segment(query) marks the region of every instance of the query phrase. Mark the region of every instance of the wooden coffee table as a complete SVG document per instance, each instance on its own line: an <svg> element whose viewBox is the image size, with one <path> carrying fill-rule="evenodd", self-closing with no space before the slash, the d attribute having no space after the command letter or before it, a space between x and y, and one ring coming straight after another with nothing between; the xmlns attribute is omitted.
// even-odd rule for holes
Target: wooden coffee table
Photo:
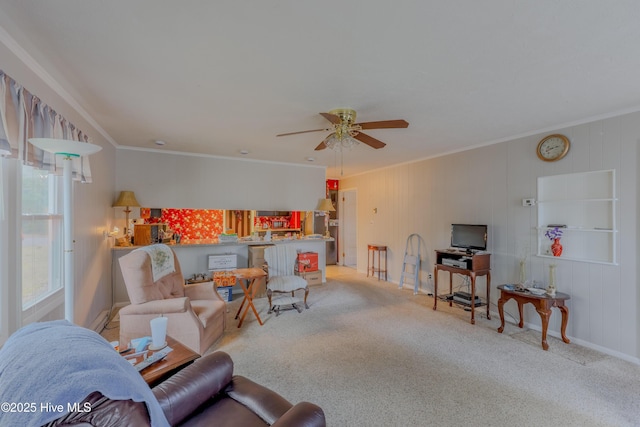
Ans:
<svg viewBox="0 0 640 427"><path fill-rule="evenodd" d="M144 380L151 386L156 385L190 364L196 359L201 356L171 337L167 336L167 345L173 349L164 359L149 366L140 372ZM152 355L154 351L149 351L148 356ZM142 361L139 357L136 362Z"/></svg>

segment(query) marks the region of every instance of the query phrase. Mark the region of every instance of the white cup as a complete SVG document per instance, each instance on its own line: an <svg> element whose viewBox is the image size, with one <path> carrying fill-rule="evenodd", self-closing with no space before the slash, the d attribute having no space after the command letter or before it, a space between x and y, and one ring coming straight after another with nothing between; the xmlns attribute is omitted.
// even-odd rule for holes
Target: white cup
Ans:
<svg viewBox="0 0 640 427"><path fill-rule="evenodd" d="M162 348L165 344L166 335L168 319L167 317L158 317L151 320L150 323L152 334L152 346L157 349Z"/></svg>

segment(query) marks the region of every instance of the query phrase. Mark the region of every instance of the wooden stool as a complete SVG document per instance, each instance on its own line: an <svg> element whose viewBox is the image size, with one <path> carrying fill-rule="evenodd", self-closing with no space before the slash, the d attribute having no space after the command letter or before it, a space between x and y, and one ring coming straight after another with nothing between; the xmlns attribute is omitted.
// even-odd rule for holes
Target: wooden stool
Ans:
<svg viewBox="0 0 640 427"><path fill-rule="evenodd" d="M380 280L381 273L384 273L385 281L387 280L387 246L383 245L368 244L368 253L367 276L368 278L371 271L371 276L374 276L376 271L378 274L378 280ZM382 269L381 264L381 252L384 252L384 269ZM375 267L375 255L377 251L378 257L378 268Z"/></svg>

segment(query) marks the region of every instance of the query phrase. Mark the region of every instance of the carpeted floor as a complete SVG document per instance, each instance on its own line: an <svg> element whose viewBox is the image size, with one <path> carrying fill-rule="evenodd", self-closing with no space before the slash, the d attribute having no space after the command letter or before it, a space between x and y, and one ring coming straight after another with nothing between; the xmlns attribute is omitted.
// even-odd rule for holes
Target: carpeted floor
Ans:
<svg viewBox="0 0 640 427"><path fill-rule="evenodd" d="M637 426L640 422L640 366L551 338L549 352L541 349L539 332L522 330L508 323L503 334L498 334L499 319L476 316L476 325L469 324L469 312L439 304L438 311L432 311L433 299L425 295L413 295L411 290L399 290L396 285L375 280L342 267L328 267L328 284L311 287L308 310L267 314L267 298L256 300L256 306L264 322L261 327L250 312L241 329L233 317L241 299L230 302L225 336L209 350L224 350L233 357L236 372L277 391L292 402L311 401L324 408L329 426L450 426L473 425L509 426Z"/></svg>
<svg viewBox="0 0 640 427"><path fill-rule="evenodd" d="M609 356L600 352L578 345L568 345L558 338L547 336L547 341L550 347L548 351L580 364L585 365L603 360ZM521 332L516 332L509 335L513 338L529 344L535 347L541 347L541 332L533 330L524 330Z"/></svg>

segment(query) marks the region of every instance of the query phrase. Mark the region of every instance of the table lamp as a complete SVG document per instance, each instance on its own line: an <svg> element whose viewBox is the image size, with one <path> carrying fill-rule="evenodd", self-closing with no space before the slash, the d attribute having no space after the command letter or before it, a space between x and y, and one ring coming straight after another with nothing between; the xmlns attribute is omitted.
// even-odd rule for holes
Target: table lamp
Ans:
<svg viewBox="0 0 640 427"><path fill-rule="evenodd" d="M319 199L318 202L317 206L315 210L318 211L332 212L336 210L335 209L331 201L331 199L326 198L324 199Z"/></svg>
<svg viewBox="0 0 640 427"><path fill-rule="evenodd" d="M330 212L335 212L335 209L331 200L331 199L326 198L324 199L319 199L318 202L317 206L315 210L317 211ZM325 236L329 238L329 232L328 225L327 216L325 216Z"/></svg>
<svg viewBox="0 0 640 427"><path fill-rule="evenodd" d="M126 223L124 231L125 236L127 236L129 231L128 229L129 221L129 214L131 211L130 207L140 207L140 205L136 199L133 191L121 191L118 198L112 207L125 207Z"/></svg>

